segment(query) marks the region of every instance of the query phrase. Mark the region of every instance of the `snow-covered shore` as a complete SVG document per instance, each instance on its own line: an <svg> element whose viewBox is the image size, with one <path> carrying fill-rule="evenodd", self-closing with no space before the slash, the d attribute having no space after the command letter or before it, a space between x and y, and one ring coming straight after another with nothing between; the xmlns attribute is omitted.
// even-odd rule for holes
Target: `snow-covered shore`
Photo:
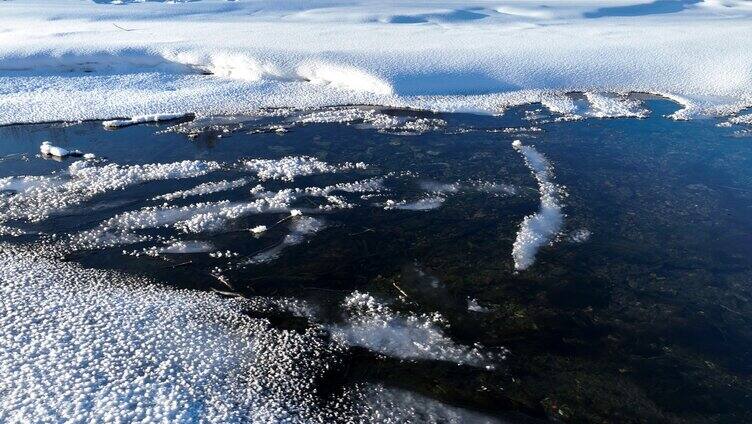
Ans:
<svg viewBox="0 0 752 424"><path fill-rule="evenodd" d="M730 113L752 103L752 3L735 0L648 2L625 0L604 2L564 1L551 5L541 1L396 2L297 2L204 0L195 2L111 2L83 0L15 0L0 2L0 124L57 120L100 119L187 110L201 114L250 112L260 107L312 107L337 104L367 103L445 110L501 111L506 106L543 100L553 91L638 91L664 94L689 107L686 116L701 113Z"/></svg>

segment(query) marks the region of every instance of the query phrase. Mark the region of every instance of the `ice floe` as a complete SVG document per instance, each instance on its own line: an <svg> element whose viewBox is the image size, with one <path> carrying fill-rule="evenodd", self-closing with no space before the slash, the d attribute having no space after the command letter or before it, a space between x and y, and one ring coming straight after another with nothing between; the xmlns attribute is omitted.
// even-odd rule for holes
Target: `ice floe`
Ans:
<svg viewBox="0 0 752 424"><path fill-rule="evenodd" d="M40 150L41 154L53 156L58 157L64 157L69 155L69 150L56 146L52 145L49 141L45 141L40 145Z"/></svg>
<svg viewBox="0 0 752 424"><path fill-rule="evenodd" d="M547 159L532 146L523 145L520 140L515 140L512 145L523 157L527 166L530 170L537 182L540 196L540 205L537 213L525 217L519 227L513 247L512 256L514 260L515 270L524 270L531 266L534 262L539 249L543 246L551 242L560 231L564 218L562 201L563 189L553 182L553 168Z"/></svg>
<svg viewBox="0 0 752 424"><path fill-rule="evenodd" d="M407 359L425 359L445 361L468 365L493 367L493 355L486 354L478 347L468 347L457 344L441 330L446 323L440 314L402 314L395 311L369 294L355 291L343 301L343 308L346 312L345 322L331 327L331 331L335 339L349 345L360 346L387 355Z"/></svg>

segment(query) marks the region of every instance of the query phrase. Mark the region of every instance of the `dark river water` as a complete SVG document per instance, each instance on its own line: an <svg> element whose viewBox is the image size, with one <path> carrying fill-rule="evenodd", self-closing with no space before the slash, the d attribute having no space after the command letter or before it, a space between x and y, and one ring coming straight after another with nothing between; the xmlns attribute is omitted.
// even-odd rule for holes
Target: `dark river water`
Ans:
<svg viewBox="0 0 752 424"><path fill-rule="evenodd" d="M5 126L0 128L0 177L41 176L47 180L12 178L0 180L2 225L26 234L1 236L3 241L60 250L66 259L87 267L119 270L183 288L220 291L229 296L295 298L314 306L315 316L253 312L280 328L299 332L312 325L339 329L349 347L338 370L318 383L318 397L335 396L344 387L363 382L397 388L489 417L516 422L559 420L570 422L750 422L752 413L752 139L744 126L717 126L723 119L677 121L665 118L678 107L669 101L645 98L648 118L560 120L537 104L511 109L501 116L363 108L326 109L317 115L296 111L273 111L253 117L216 117L105 130L101 122ZM388 306L392 318L353 325L342 306L357 290ZM76 170L81 173L113 166L111 172L91 172L82 186L66 187L79 158L56 160L39 156L39 145L46 140L57 146L98 156ZM431 328L444 334L437 349L413 330L438 311ZM169 164L191 160L191 170L136 167L141 164ZM519 234L527 216L539 242L525 243ZM107 178L122 178L121 185L107 186ZM32 195L23 191L46 183Z"/></svg>

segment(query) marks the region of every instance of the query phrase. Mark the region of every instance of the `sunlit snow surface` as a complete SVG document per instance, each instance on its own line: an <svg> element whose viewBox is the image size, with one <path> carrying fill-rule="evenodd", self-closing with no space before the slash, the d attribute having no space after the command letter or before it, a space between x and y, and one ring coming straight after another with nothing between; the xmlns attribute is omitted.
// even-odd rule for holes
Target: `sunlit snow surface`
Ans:
<svg viewBox="0 0 752 424"><path fill-rule="evenodd" d="M752 102L752 40L748 36L752 7L744 0L666 1L645 2L634 0L597 2L571 0L560 2L523 1L499 2L474 0L458 4L454 2L381 1L327 2L326 7L310 2L239 1L207 0L185 2L95 1L42 0L0 2L0 123L85 119L112 119L112 126L175 118L191 112L201 114L245 113L263 107L315 107L338 104L376 104L442 110L479 110L496 113L512 105L540 101L563 110L569 108L557 98L563 92L646 92L662 94L687 106L674 117L736 112ZM612 98L597 98L596 116L641 112ZM375 120L367 125L386 124ZM417 122L420 126L439 123Z"/></svg>

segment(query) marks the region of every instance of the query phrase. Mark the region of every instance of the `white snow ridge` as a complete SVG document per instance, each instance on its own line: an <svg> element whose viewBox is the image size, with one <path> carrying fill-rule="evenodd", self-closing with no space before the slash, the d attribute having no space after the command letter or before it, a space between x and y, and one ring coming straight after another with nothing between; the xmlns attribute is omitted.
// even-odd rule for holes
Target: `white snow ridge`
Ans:
<svg viewBox="0 0 752 424"><path fill-rule="evenodd" d="M553 182L553 170L549 161L532 146L524 146L520 140L515 140L512 145L523 157L527 166L537 181L540 195L540 206L538 212L523 219L514 242L512 254L516 270L525 270L535 262L536 255L539 249L553 240L560 230L564 219L561 200L564 190Z"/></svg>

